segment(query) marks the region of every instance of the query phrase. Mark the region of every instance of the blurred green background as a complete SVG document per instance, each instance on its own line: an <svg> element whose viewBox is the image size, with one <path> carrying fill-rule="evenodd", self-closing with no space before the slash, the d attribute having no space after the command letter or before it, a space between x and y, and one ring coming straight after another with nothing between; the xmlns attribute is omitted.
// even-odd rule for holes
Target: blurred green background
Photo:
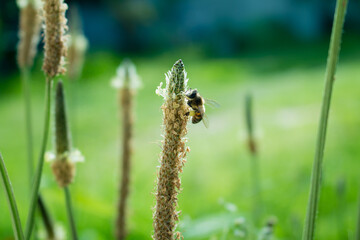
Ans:
<svg viewBox="0 0 360 240"><path fill-rule="evenodd" d="M109 86L118 66L125 57L131 57L145 86L136 95L136 120L129 209L129 239L150 239L152 232L152 219L156 174L161 147L162 98L155 94L156 87L165 80L164 75L180 57L188 73L190 87L198 89L202 95L220 103L221 107L217 109L206 108L211 126L207 129L201 124L189 126L188 145L191 149L181 178L182 190L179 196L180 223L178 228L186 239L243 239L236 223L242 220L251 238L261 230L269 217L277 218L273 239L300 239L305 216L323 87L323 83L334 1L306 1L302 4L298 1L283 1L252 8L255 15L248 13L244 19L236 20L235 15L247 12L247 8L239 9L225 17L234 1L224 1L224 6L217 11L215 1L211 1L200 15L202 1L170 1L135 1L142 3L152 3L157 13L154 21L138 19L144 16L139 4L129 16L122 11L107 15L110 7L132 3L128 1L78 2L82 15L85 35L89 37L90 49L86 57L82 78L77 82L71 82L64 76L74 147L81 150L87 161L77 165L77 177L71 188L80 240L113 239L120 168L119 160L121 132L117 91ZM359 186L360 152L359 144L360 110L360 59L358 17L352 13L360 8L354 2L349 8L332 102L325 153L322 186L316 232L316 239L354 239ZM25 132L21 83L15 61L17 23L8 19L17 19L15 2L4 0L4 4L15 12L1 15L1 31L0 128L0 150L5 160L16 196L23 225L25 224L29 201ZM261 221L255 224L252 218L253 197L251 185L251 158L246 146L244 99L249 91L254 97L255 136L259 146L259 161L263 203ZM59 229L68 231L63 192L57 187L48 164L45 164L41 192ZM37 159L42 134L44 77L41 71L42 57L42 52L37 57L32 76L33 118L35 138L35 159ZM0 239L12 239L10 216L3 190L0 190ZM291 13L302 12L293 25L285 26ZM320 20L302 24L308 15ZM53 130L47 148L53 149ZM279 20L276 16L279 11L287 16ZM273 10L275 22L267 21ZM91 16L98 3L100 11ZM320 23L315 30L311 28L314 23ZM215 13L221 13L219 18L211 17ZM189 14L199 14L190 19ZM103 26L102 34L97 34ZM234 28L228 26L244 26Z"/></svg>

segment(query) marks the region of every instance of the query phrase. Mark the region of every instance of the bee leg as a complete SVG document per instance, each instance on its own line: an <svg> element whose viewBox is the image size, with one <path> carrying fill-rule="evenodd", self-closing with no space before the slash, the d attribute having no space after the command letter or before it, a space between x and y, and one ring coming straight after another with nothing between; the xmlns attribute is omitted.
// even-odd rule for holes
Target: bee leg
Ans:
<svg viewBox="0 0 360 240"><path fill-rule="evenodd" d="M195 115L195 111L193 110L191 110L187 112L186 111L185 116L191 116L191 117Z"/></svg>

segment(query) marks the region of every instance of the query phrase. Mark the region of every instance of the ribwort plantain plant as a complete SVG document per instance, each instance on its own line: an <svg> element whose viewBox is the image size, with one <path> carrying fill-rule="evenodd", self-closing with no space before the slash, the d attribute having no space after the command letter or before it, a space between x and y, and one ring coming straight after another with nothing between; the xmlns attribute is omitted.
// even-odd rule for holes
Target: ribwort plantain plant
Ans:
<svg viewBox="0 0 360 240"><path fill-rule="evenodd" d="M30 239L34 223L36 204L38 198L43 166L44 160L44 155L46 148L48 136L50 115L51 97L51 91L53 79L56 75L65 73L64 62L64 58L66 55L66 46L65 42L66 38L65 33L67 29L66 23L65 12L67 9L67 5L61 0L44 0L43 9L43 13L45 21L44 28L45 43L44 47L45 51L45 56L42 67L46 77L45 98L45 105L44 128L40 152L31 193L30 203L26 227L25 234L26 240Z"/></svg>
<svg viewBox="0 0 360 240"><path fill-rule="evenodd" d="M335 78L336 66L338 62L343 28L346 12L348 0L337 0L330 42L325 77L325 85L321 110L315 154L311 179L310 193L307 208L306 218L302 238L304 240L310 240L314 239L315 229L315 223L318 206L319 196L320 198L321 176L322 166L324 151L326 136L327 125L331 100L332 91Z"/></svg>
<svg viewBox="0 0 360 240"><path fill-rule="evenodd" d="M157 94L161 95L164 99L164 104L162 105L163 115L163 119L164 137L160 159L160 169L157 178L156 201L155 211L153 217L153 222L154 232L153 239L158 240L166 240L179 238L180 233L175 233L176 225L178 218L178 213L176 209L177 205L177 196L180 189L181 182L179 176L185 162L186 153L190 150L185 145L186 139L188 116L189 109L186 103L184 94L187 89L187 83L188 81L182 60L178 60L166 76L166 86L164 90L161 83L157 90Z"/></svg>
<svg viewBox="0 0 360 240"><path fill-rule="evenodd" d="M26 133L27 151L28 175L30 187L32 186L32 179L34 174L33 159L33 141L32 120L31 107L30 70L33 65L34 60L37 50L37 46L40 38L41 18L39 13L40 7L40 1L30 0L23 5L19 3L20 13L20 19L19 40L17 52L17 61L20 69L23 88ZM40 211L40 215L44 223L46 231L47 231L48 239L54 239L54 227L49 212L41 195L38 196L38 204Z"/></svg>
<svg viewBox="0 0 360 240"><path fill-rule="evenodd" d="M124 60L117 70L117 75L112 81L113 86L118 89L119 97L119 106L122 118L122 153L120 162L122 167L121 170L120 189L119 193L118 208L116 224L116 239L121 240L125 239L127 234L127 223L126 219L127 207L127 201L129 193L130 183L130 176L132 153L133 126L134 124L134 98L137 89L141 84L139 76L137 75L135 65L129 60Z"/></svg>
<svg viewBox="0 0 360 240"><path fill-rule="evenodd" d="M73 181L76 171L75 166L76 162L83 161L83 157L79 151L72 148L71 143L70 134L68 125L66 113L65 100L64 90L62 81L58 81L56 90L55 113L55 146L56 150L54 154L49 153L47 156L48 160L53 160L51 165L52 171L58 184L64 191L66 206L72 238L74 240L78 239L73 210L71 201L71 197L70 193L69 186Z"/></svg>

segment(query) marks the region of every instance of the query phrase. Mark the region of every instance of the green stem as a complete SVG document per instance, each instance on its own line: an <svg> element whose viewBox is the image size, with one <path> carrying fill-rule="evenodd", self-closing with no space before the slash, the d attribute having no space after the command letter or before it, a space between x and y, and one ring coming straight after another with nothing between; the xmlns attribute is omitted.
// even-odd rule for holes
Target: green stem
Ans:
<svg viewBox="0 0 360 240"><path fill-rule="evenodd" d="M71 231L72 237L73 240L77 240L78 239L76 227L73 211L71 200L71 198L70 191L68 187L64 187L64 192L65 196L66 206L69 222Z"/></svg>
<svg viewBox="0 0 360 240"><path fill-rule="evenodd" d="M359 190L358 205L358 214L357 218L356 233L355 240L360 240L360 192Z"/></svg>
<svg viewBox="0 0 360 240"><path fill-rule="evenodd" d="M15 198L11 184L6 168L4 161L0 153L0 168L2 179L6 194L9 206L12 219L12 224L15 237L16 240L23 240L24 236L22 231L21 222L20 220L16 202Z"/></svg>
<svg viewBox="0 0 360 240"><path fill-rule="evenodd" d="M30 76L29 69L26 67L21 69L21 76L23 87L24 106L25 116L27 147L28 170L29 183L31 184L33 174L34 170L33 163L33 136L32 129L31 110L31 106L30 85Z"/></svg>
<svg viewBox="0 0 360 240"><path fill-rule="evenodd" d="M322 163L325 143L326 133L332 91L335 78L336 67L339 55L341 42L341 38L348 0L338 0L336 7L329 50L325 78L325 88L323 97L321 113L316 146L316 149L312 172L310 193L308 203L305 224L302 239L305 240L312 240L314 237L316 213L317 213L318 204L320 193Z"/></svg>
<svg viewBox="0 0 360 240"><path fill-rule="evenodd" d="M21 71L22 76L21 76L23 87L24 107L26 127L27 150L28 168L28 175L30 187L31 190L32 184L32 178L34 173L33 150L33 138L32 123L31 104L31 100L30 77L30 72L28 67L23 67ZM38 204L42 220L45 226L46 231L49 238L50 239L54 238L54 229L52 221L48 211L42 198L39 194Z"/></svg>
<svg viewBox="0 0 360 240"><path fill-rule="evenodd" d="M26 240L30 239L34 223L35 213L37 203L39 194L39 190L41 179L44 160L44 156L46 148L48 138L49 128L50 110L51 98L51 94L52 80L48 78L46 80L45 104L45 112L44 127L43 138L39 158L38 163L35 174L31 195L30 204L27 221L25 233Z"/></svg>

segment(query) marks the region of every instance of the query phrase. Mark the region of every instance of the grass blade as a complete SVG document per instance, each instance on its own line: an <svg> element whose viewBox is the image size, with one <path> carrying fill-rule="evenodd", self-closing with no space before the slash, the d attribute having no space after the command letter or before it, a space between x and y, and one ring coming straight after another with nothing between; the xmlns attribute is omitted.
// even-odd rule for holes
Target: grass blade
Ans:
<svg viewBox="0 0 360 240"><path fill-rule="evenodd" d="M316 146L316 149L311 179L311 185L309 198L307 207L307 211L304 229L302 239L305 240L310 240L314 239L315 223L320 193L322 163L323 159L327 125L329 113L333 85L335 78L336 66L338 61L341 42L341 38L345 16L348 0L338 0L336 6L332 31L325 75L325 88L323 96L322 106Z"/></svg>
<svg viewBox="0 0 360 240"><path fill-rule="evenodd" d="M16 202L15 198L11 184L6 168L4 161L0 153L0 168L2 180L5 190L9 206L12 219L12 224L15 237L16 240L23 240L24 236L22 231L21 222L20 220Z"/></svg>

